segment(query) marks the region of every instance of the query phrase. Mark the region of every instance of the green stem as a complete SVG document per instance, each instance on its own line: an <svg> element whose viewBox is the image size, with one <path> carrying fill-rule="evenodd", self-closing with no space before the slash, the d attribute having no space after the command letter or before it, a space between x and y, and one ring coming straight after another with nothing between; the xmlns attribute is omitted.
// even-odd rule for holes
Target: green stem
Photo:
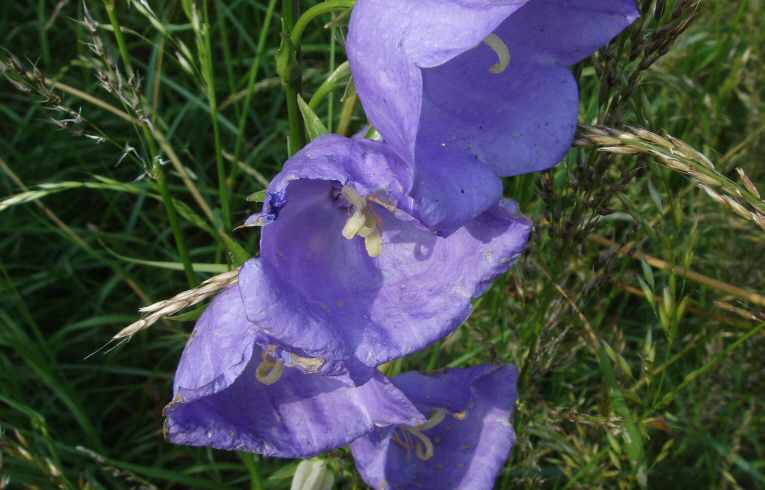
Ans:
<svg viewBox="0 0 765 490"><path fill-rule="evenodd" d="M334 21L336 17L333 13L333 19L330 38L330 61L329 72L330 76L333 74L336 68L336 51L337 31L337 27ZM334 104L334 94L330 92L327 107L327 130L331 133L333 128Z"/></svg>
<svg viewBox="0 0 765 490"><path fill-rule="evenodd" d="M166 175L159 161L156 143L150 130L145 124L138 122L141 127L141 131L146 142L152 168L152 172L156 179L156 185L161 197L174 238L177 251L181 260L190 287L195 287L198 283L192 264L187 244L181 230L177 212L167 184ZM103 0L112 26L119 51L127 72L132 75L133 71L126 45L113 0Z"/></svg>
<svg viewBox="0 0 765 490"><path fill-rule="evenodd" d="M276 4L276 0L269 0L268 6L265 18L260 31L255 59L249 73L247 88L244 104L238 123L237 136L233 157L233 162L238 162L240 157L244 142L244 128L248 117L257 76L262 57L265 50L265 44ZM236 173L235 169L232 173ZM238 168L235 165L234 169Z"/></svg>
<svg viewBox="0 0 765 490"><path fill-rule="evenodd" d="M350 77L350 68L349 63L345 61L335 69L332 73L315 91L309 102L309 107L314 110L316 110L323 99L329 95L333 91L347 82ZM327 128L331 131L329 124Z"/></svg>
<svg viewBox="0 0 765 490"><path fill-rule="evenodd" d="M264 488L263 482L259 472L258 463L255 459L254 455L251 453L240 452L239 455L250 475L251 490L263 490Z"/></svg>
<svg viewBox="0 0 765 490"><path fill-rule="evenodd" d="M46 27L45 10L45 0L38 0L37 5L38 20L39 26L38 26L40 42L44 66L48 68L51 62L50 50Z"/></svg>
<svg viewBox="0 0 765 490"><path fill-rule="evenodd" d="M305 145L304 125L297 101L298 89L292 84L286 85L286 94L289 126L290 130L289 135L288 156L292 156Z"/></svg>
<svg viewBox="0 0 765 490"><path fill-rule="evenodd" d="M290 32L291 41L293 46L300 46L303 34L309 23L317 17L338 10L352 8L355 4L356 0L327 0L307 10L296 22ZM289 3L289 0L285 0L285 5Z"/></svg>
<svg viewBox="0 0 765 490"><path fill-rule="evenodd" d="M104 0L104 4L113 29L119 52L125 66L128 76L133 76L133 71L129 54L117 15L115 5L113 0Z"/></svg>
<svg viewBox="0 0 765 490"><path fill-rule="evenodd" d="M304 145L304 126L297 102L301 79L299 71L299 56L302 37L308 24L317 17L336 10L354 7L355 0L329 0L310 8L295 22L295 17L297 13L297 0L283 0L283 13L284 27L290 39L284 39L282 49L285 50L280 58L281 68L280 74L285 87L290 131L289 136L288 155L292 155Z"/></svg>
<svg viewBox="0 0 765 490"><path fill-rule="evenodd" d="M218 111L212 58L212 54L210 28L207 4L206 0L203 4L204 26L204 31L196 34L201 37L198 43L203 60L203 67L213 129L217 172L219 188L219 196L223 217L224 228L229 231L232 227L232 223L228 187L227 185L225 165L222 154L222 147L220 129L218 121Z"/></svg>
<svg viewBox="0 0 765 490"><path fill-rule="evenodd" d="M289 128L288 149L288 156L292 156L305 145L304 125L297 101L300 90L301 78L299 71L299 63L300 43L290 43L291 35L295 26L295 18L299 9L298 0L283 0L282 7L283 26L285 31L284 35L290 37L283 40L286 58L284 61L283 72L281 72L282 80L285 87L288 115Z"/></svg>
<svg viewBox="0 0 765 490"><path fill-rule="evenodd" d="M341 110L340 119L337 129L337 134L343 135L347 134L350 126L352 117L357 103L357 95L354 84L352 82L349 87Z"/></svg>

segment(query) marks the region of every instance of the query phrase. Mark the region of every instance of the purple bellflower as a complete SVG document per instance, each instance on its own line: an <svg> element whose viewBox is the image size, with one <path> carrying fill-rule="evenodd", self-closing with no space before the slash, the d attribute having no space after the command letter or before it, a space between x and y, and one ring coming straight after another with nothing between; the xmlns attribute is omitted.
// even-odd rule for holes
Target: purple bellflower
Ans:
<svg viewBox="0 0 765 490"><path fill-rule="evenodd" d="M316 361L315 372L334 374L344 370L355 376L388 361L407 355L444 337L465 321L471 312L471 300L483 293L494 278L507 271L526 246L532 224L518 213L516 203L502 201L444 239L434 234L410 216L411 168L380 142L328 135L316 140L290 159L270 184L262 212L249 218L247 225L263 225L259 258L246 262L238 278L247 317L271 343Z"/></svg>
<svg viewBox="0 0 765 490"><path fill-rule="evenodd" d="M307 457L342 446L378 427L393 424L421 424L426 420L400 390L376 370L372 370L367 381L359 386L347 376L324 376L304 372L311 361L262 342L255 327L246 318L239 288L236 284L218 295L199 319L182 355L174 381L174 399L165 409L165 435L170 442L195 446L207 446L228 450L241 450L279 457Z"/></svg>
<svg viewBox="0 0 765 490"><path fill-rule="evenodd" d="M496 204L502 193L501 176L510 176L547 169L559 162L572 144L578 115L578 88L568 66L578 62L604 45L638 17L635 0L359 0L354 8L348 33L347 50L356 87L368 118L385 140L403 159L416 165L416 173L412 191L421 221L445 235Z"/></svg>
<svg viewBox="0 0 765 490"><path fill-rule="evenodd" d="M366 482L377 490L469 489L474 490L490 490L508 457L516 439L510 420L517 398L517 370L512 366L480 366L475 368L449 370L443 375L432 377L417 373L406 373L391 380L414 402L417 408L431 416L426 423L414 426L383 427L354 441L351 446L358 470Z"/></svg>

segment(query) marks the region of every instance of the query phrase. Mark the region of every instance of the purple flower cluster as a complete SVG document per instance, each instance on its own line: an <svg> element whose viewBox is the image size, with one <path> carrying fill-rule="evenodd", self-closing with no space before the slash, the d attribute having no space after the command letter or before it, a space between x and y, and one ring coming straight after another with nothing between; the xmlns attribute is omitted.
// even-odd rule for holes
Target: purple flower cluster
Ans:
<svg viewBox="0 0 765 490"><path fill-rule="evenodd" d="M371 124L381 133L382 141L334 136L320 137L290 159L269 186L262 211L248 219L246 225L262 227L260 256L244 264L237 283L217 296L199 320L181 358L174 384L174 400L166 407L166 436L174 443L256 452L267 456L306 457L349 444L361 475L373 488L491 488L515 441L510 419L516 399L517 370L512 366L483 366L450 370L435 376L407 372L389 380L378 366L434 344L460 326L471 314L471 303L509 268L526 247L532 226L512 201L503 199L501 177L548 169L561 159L573 141L578 109L578 90L568 66L593 53L638 17L633 0L358 0L351 18L347 48L358 92Z"/></svg>

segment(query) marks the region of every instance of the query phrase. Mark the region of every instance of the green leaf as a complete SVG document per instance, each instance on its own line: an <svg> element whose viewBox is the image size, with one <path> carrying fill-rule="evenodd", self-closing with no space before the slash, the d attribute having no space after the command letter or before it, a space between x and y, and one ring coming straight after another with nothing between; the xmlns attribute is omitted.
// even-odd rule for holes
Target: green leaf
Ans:
<svg viewBox="0 0 765 490"><path fill-rule="evenodd" d="M261 203L265 202L267 195L267 191L264 189L251 194L246 197L246 201L251 202L256 202Z"/></svg>
<svg viewBox="0 0 765 490"><path fill-rule="evenodd" d="M221 238L231 256L231 259L234 267L241 267L245 262L251 258L251 256L245 248L235 240L226 234L221 232Z"/></svg>
<svg viewBox="0 0 765 490"><path fill-rule="evenodd" d="M310 142L329 132L328 130L319 117L303 99L298 95L297 99L299 108L303 117L307 137Z"/></svg>
<svg viewBox="0 0 765 490"><path fill-rule="evenodd" d="M183 313L165 318L169 320L181 322L194 321L198 319L204 311L208 305L199 305L192 309Z"/></svg>

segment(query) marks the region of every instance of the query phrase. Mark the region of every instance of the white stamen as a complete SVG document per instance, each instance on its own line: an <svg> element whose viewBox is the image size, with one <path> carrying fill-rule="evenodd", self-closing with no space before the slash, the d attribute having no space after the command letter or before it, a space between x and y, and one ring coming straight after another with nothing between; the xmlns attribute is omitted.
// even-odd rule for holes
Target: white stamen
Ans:
<svg viewBox="0 0 765 490"><path fill-rule="evenodd" d="M348 186L344 186L341 190L341 194L348 200L353 207L358 209L362 209L366 207L366 203L365 199L360 196L352 187Z"/></svg>
<svg viewBox="0 0 765 490"><path fill-rule="evenodd" d="M342 234L344 238L350 240L358 236L364 238L366 251L370 257L377 257L381 254L382 244L381 221L367 204L367 199L363 198L351 186L344 186L341 191L342 196L351 204L353 210L343 227Z"/></svg>
<svg viewBox="0 0 765 490"><path fill-rule="evenodd" d="M381 233L376 229L371 233L365 237L365 247L368 255L373 258L380 256L383 244L382 239Z"/></svg>
<svg viewBox="0 0 765 490"><path fill-rule="evenodd" d="M506 43L498 36L492 33L484 39L484 43L490 47L496 54L498 58L498 62L490 67L489 71L493 74L499 74L504 72L508 67L510 63L511 57L509 49Z"/></svg>
<svg viewBox="0 0 765 490"><path fill-rule="evenodd" d="M366 221L366 217L362 210L357 208L348 219L345 224L343 228L342 233L343 237L349 240L354 238L364 228Z"/></svg>

